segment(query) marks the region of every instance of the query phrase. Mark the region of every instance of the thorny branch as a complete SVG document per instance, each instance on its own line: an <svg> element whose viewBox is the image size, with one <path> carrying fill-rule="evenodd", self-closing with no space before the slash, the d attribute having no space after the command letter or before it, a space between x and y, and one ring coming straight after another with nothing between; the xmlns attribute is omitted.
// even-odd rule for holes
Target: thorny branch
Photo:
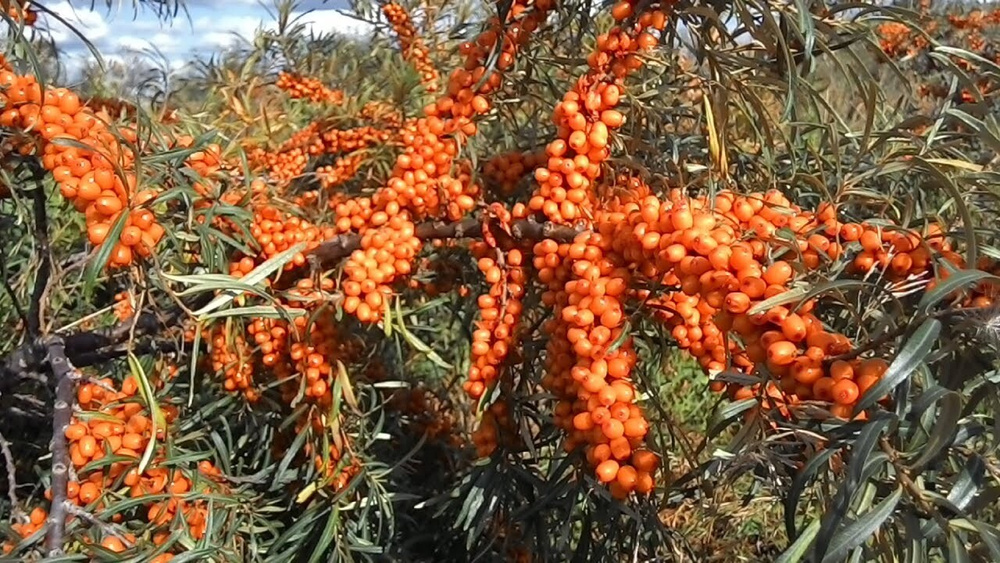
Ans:
<svg viewBox="0 0 1000 563"><path fill-rule="evenodd" d="M66 357L64 340L59 337L53 337L47 342L48 360L52 374L57 382L53 411L52 440L50 449L52 454L52 499L45 544L49 556L61 555L65 530L66 506L69 464L69 456L65 431L71 421L74 386L74 366Z"/></svg>
<svg viewBox="0 0 1000 563"><path fill-rule="evenodd" d="M440 239L481 238L483 222L478 218L470 218L461 221L453 222L432 221L418 224L414 230L415 236L421 240ZM332 266L348 256L361 245L361 236L355 232L338 236L320 245L309 254L309 262L314 270ZM562 242L572 241L581 231L573 227L561 226L548 222L539 222L532 220L518 220L512 222L510 232L514 240L538 240L549 238ZM498 238L505 237L507 233L497 232Z"/></svg>
<svg viewBox="0 0 1000 563"><path fill-rule="evenodd" d="M179 309L162 315L151 313L142 313L136 318L107 329L81 332L64 337L65 355L77 367L85 367L104 361L124 356L127 351L123 346L133 335L137 338L154 337L166 328L175 327L183 314ZM42 340L36 339L25 343L5 358L0 358L0 385L8 377L24 376L24 374L41 372L44 367L47 349ZM170 343L152 340L136 343L136 350L157 351L172 351L175 347ZM191 304L197 308L208 302L212 296L207 294L194 300Z"/></svg>
<svg viewBox="0 0 1000 563"><path fill-rule="evenodd" d="M71 503L65 503L66 510L70 515L78 517L99 528L105 536L113 536L119 539L127 547L132 547L133 542L129 541L127 537L119 527L101 520L89 512Z"/></svg>

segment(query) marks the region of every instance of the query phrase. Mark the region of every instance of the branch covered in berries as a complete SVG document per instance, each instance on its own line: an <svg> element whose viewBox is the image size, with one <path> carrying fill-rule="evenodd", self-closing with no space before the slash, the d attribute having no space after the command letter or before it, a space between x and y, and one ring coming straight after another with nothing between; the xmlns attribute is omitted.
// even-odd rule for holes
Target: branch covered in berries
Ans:
<svg viewBox="0 0 1000 563"><path fill-rule="evenodd" d="M491 231L499 239L506 237L516 240L535 240L552 239L558 242L571 242L582 230L573 227L563 226L550 222L539 222L532 219L513 220L510 224L510 234L495 229ZM444 239L483 238L483 228L490 228L491 224L487 221L475 218L470 218L461 221L453 222L432 221L415 225L414 236L421 240ZM310 260L314 265L330 268L361 247L361 235L354 233L338 236L320 245L309 254Z"/></svg>
<svg viewBox="0 0 1000 563"><path fill-rule="evenodd" d="M65 355L76 367L85 367L123 356L127 352L123 345L132 337L154 337L165 327L173 326L182 314L182 310L175 310L163 315L142 312L137 319L132 319L108 329L82 332L64 337ZM535 240L552 239L562 243L572 241L580 231L576 228L528 219L510 222L509 234L501 229L494 228L492 223L475 217L455 222L426 222L416 226L415 235L422 240L443 239L482 238L484 226L499 240ZM42 372L45 364L47 350L37 341L27 342L6 357L0 359L0 381L21 374ZM311 264L331 268L361 246L361 235L352 233L338 236L320 245L310 253ZM137 343L134 348L141 352L163 351L171 348L171 343L152 340ZM209 296L202 296L202 302L188 304L188 308L196 309L207 302ZM305 272L294 272L284 279L295 280Z"/></svg>
<svg viewBox="0 0 1000 563"><path fill-rule="evenodd" d="M162 342L154 339L165 328L175 326L184 313L179 308L163 314L145 313L109 328L77 333L63 337L64 354L75 367L85 367L124 356L128 351L124 345L131 339L152 338L134 342L133 351L144 353L173 350L172 342ZM0 359L0 387L19 375L44 372L49 350L43 340L32 340L24 343L7 356ZM185 306L196 309L207 303L213 296L205 294Z"/></svg>

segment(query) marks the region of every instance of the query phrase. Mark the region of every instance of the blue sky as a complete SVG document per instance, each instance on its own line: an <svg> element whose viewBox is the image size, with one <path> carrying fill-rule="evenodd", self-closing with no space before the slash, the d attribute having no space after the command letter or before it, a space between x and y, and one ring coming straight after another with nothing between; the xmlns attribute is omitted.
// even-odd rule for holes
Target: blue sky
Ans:
<svg viewBox="0 0 1000 563"><path fill-rule="evenodd" d="M130 52L148 51L154 45L177 69L196 54L205 56L219 51L241 40L251 40L258 28L275 28L273 15L275 0L184 0L188 15L181 11L176 18L163 22L152 8L140 6L136 11L131 0L111 0L111 7L103 0L61 0L42 4L89 38L105 59L122 58ZM368 31L365 24L344 13L350 12L346 0L299 0L295 13L316 32L338 31L344 33L360 34ZM64 54L64 62L71 73L93 57L78 36L55 17L41 13L39 27L47 30Z"/></svg>

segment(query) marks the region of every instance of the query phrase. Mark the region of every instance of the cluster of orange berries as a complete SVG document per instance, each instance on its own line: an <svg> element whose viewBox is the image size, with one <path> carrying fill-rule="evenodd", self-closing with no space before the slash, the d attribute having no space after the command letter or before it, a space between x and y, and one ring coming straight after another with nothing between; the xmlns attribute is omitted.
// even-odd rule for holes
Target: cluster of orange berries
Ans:
<svg viewBox="0 0 1000 563"><path fill-rule="evenodd" d="M334 282L326 277L317 284L311 278L299 279L295 286L284 294L275 296L277 303L283 307L304 309L293 314L290 320L279 318L255 318L245 327L251 344L239 333L231 336L237 350L233 353L223 325L215 327L211 333L210 348L214 371L225 374L225 388L230 391L242 391L249 401L257 401L260 392L253 387L251 379L257 361L265 367L275 381L281 382L282 400L293 405L301 398L328 409L334 400L333 392L338 362L346 363L354 361L362 351L361 343L346 337L338 327L331 313L321 314L322 308L332 305ZM362 468L355 457L345 458L342 453L345 436L338 434L329 449L329 457L320 456L311 444L306 444L306 451L334 491L342 490ZM244 274L253 267L253 259L244 258L233 266L235 275ZM319 436L328 431L327 425L315 414L308 418ZM297 424L296 432L302 429L307 422L300 420Z"/></svg>
<svg viewBox="0 0 1000 563"><path fill-rule="evenodd" d="M22 538L27 538L35 534L44 529L47 518L47 512L44 508L36 507L30 513L27 521L22 521L14 522L11 526L14 532ZM2 552L9 555L17 545L11 542L4 542L2 545Z"/></svg>
<svg viewBox="0 0 1000 563"><path fill-rule="evenodd" d="M412 427L414 431L425 436L431 440L443 440L450 445L459 446L461 438L456 432L456 426L451 406L427 389L419 387L396 391L389 397L388 406L394 411L410 417Z"/></svg>
<svg viewBox="0 0 1000 563"><path fill-rule="evenodd" d="M422 83L428 92L437 92L439 75L429 57L428 49L423 43L409 15L403 6L395 2L388 2L383 6L382 10L400 41L403 57L412 64L420 75Z"/></svg>
<svg viewBox="0 0 1000 563"><path fill-rule="evenodd" d="M892 58L899 58L907 55L912 56L924 50L930 45L926 37L920 34L914 34L909 26L900 22L887 22L878 26L875 31L879 37L879 45L882 51Z"/></svg>
<svg viewBox="0 0 1000 563"><path fill-rule="evenodd" d="M515 2L508 14L508 26L502 27L498 18L491 19L487 30L480 34L474 43L465 43L459 49L466 58L464 68L457 69L449 76L446 94L423 110L426 116L404 126L401 136L404 151L399 155L388 183L371 197L337 204L337 226L339 231L358 230L363 234L362 247L349 261L351 281L372 280L370 274L382 279L350 301L360 319L373 322L380 318L380 313L368 300L382 304L395 275L410 273L413 257L408 251L418 249L421 242L413 236L413 219L431 216L457 219L473 209L481 188L472 181L471 168L468 163L455 163L459 145L455 135L473 135L478 131L472 117L488 113L490 105L486 97L502 84L501 72L512 67L514 55L546 17L553 4L550 0L536 0L531 11L523 1ZM401 254L382 253L386 262L378 262L376 241L396 241ZM499 43L501 54L494 71L486 77L488 56ZM395 231L399 229L406 231L401 235Z"/></svg>
<svg viewBox="0 0 1000 563"><path fill-rule="evenodd" d="M963 257L954 251L938 225L929 224L923 235L906 230L883 228L863 224L847 223L840 226L839 236L842 243L858 242L862 249L854 258L850 267L855 273L866 274L875 269L882 271L889 280L896 281L904 279L911 275L928 271L935 255L956 265L964 262Z"/></svg>
<svg viewBox="0 0 1000 563"><path fill-rule="evenodd" d="M337 362L347 363L356 358L360 350L337 326L330 315L318 316L310 324L305 317L296 317L293 321L293 326L285 330L284 335L292 331L293 341L276 347L276 351L287 350L287 358L279 359L275 365L275 377L280 380L288 378L290 382L283 387L284 400L291 402L304 388L304 394L309 400L324 406L331 405L333 384L337 374ZM301 303L310 311L317 311L325 304L329 303L334 287L333 280L323 278L318 289L311 280L300 280L289 299L291 303ZM291 375L298 375L299 382L294 380ZM265 356L264 361L267 366L269 359ZM275 338L276 343L281 339Z"/></svg>
<svg viewBox="0 0 1000 563"><path fill-rule="evenodd" d="M616 21L636 19L629 28L616 27L598 38L595 51L588 57L589 71L562 100L553 112L559 138L547 145L547 163L534 171L538 187L527 206L516 206L513 213L518 219L539 212L555 223L592 222L602 229L582 232L569 244L546 239L533 246L532 253L539 280L547 286L542 302L554 309L554 317L543 326L549 338L542 385L559 399L555 409L556 423L568 432L565 447L571 451L582 447L600 482L608 483L613 495L621 499L633 492L646 493L652 490L656 456L641 448L649 426L640 408L635 404L636 392L629 378L637 360L631 339L624 334L624 301L632 276L616 247L624 237L621 224L609 221L595 222L606 214L597 203L596 189L602 173L601 165L610 157L609 132L623 124L624 116L616 109L622 97L624 77L642 66L637 53L652 48L658 41L650 31L663 31L667 16L653 3L636 16L633 2L618 2L611 11Z"/></svg>
<svg viewBox="0 0 1000 563"><path fill-rule="evenodd" d="M967 308L980 309L986 309L992 307L1000 294L1000 289L994 284L987 282L981 282L974 287L967 291L954 296L958 302L958 306ZM1000 275L1000 262L985 256L978 259L976 269L995 275ZM938 279L946 279L948 274L946 270L941 270L939 277L928 284L928 290L932 289ZM955 264L960 267L964 264L964 260L959 257Z"/></svg>
<svg viewBox="0 0 1000 563"><path fill-rule="evenodd" d="M252 402L258 398L257 392L252 385L253 381L254 368L251 349L244 338L240 335L234 335L230 341L223 327L219 325L205 330L204 339L208 343L209 353L207 361L211 363L211 367L214 372L224 374L224 388L228 391L241 391L248 400ZM258 324L263 324L263 319L257 319L251 324L251 328L256 329ZM251 335L255 335L255 331L251 330Z"/></svg>
<svg viewBox="0 0 1000 563"><path fill-rule="evenodd" d="M135 310L135 304L129 292L119 292L114 297L113 311L116 318L119 322L124 322L133 317Z"/></svg>
<svg viewBox="0 0 1000 563"><path fill-rule="evenodd" d="M541 384L560 399L555 408L556 421L568 434L565 446L571 451L582 447L599 480L610 484L612 493L620 499L632 492L645 493L651 491L653 484L648 452L641 448L649 425L637 405L635 388L629 378L637 361L631 338L623 334L625 317L623 304L632 275L627 268L616 263L613 246L620 240L623 226L602 222L603 232L583 232L571 243L558 243L551 239L542 240L533 247L534 263L539 278L548 288L542 296L543 303L554 308L554 316L542 327L550 336L545 363L546 374Z"/></svg>
<svg viewBox="0 0 1000 563"><path fill-rule="evenodd" d="M323 241L332 238L336 233L332 227L320 227L306 220L292 215L271 204L255 202L253 221L250 228L250 233L261 252L257 259L261 262L277 255L302 242L307 243L304 251L297 253L285 266L286 271L306 264L306 254L317 247ZM231 272L249 273L257 263L253 258L245 257L235 260L230 267Z"/></svg>
<svg viewBox="0 0 1000 563"><path fill-rule="evenodd" d="M248 161L254 170L266 170L271 178L282 185L286 185L304 172L308 164L308 156L322 154L322 145L318 138L319 127L318 123L312 123L294 134L276 150L270 151L260 147L254 147L249 150L247 155Z"/></svg>
<svg viewBox="0 0 1000 563"><path fill-rule="evenodd" d="M10 527L22 538L30 537L44 528L48 514L42 507L35 507L29 515L28 521L15 523ZM128 547L125 542L133 546L136 542L135 534L125 533L120 537L108 533L102 540L100 545L107 550L118 553L125 551ZM150 563L165 563L171 561L176 555L169 553L164 553L149 559ZM2 549L5 554L11 553L16 546L10 542L6 542L2 545ZM161 531L155 537L160 540L158 546L165 542L167 536ZM84 538L84 543L90 543L90 538Z"/></svg>
<svg viewBox="0 0 1000 563"><path fill-rule="evenodd" d="M371 122L377 122L381 123L390 129L399 129L403 123L402 115L397 108L387 103L379 101L369 101L364 104L359 112L360 119Z"/></svg>
<svg viewBox="0 0 1000 563"><path fill-rule="evenodd" d="M513 448L517 446L519 435L515 430L514 421L510 413L509 399L502 396L482 412L479 422L471 437L472 442L476 449L476 455L480 458L488 457L499 447Z"/></svg>
<svg viewBox="0 0 1000 563"><path fill-rule="evenodd" d="M85 215L88 227L88 238L93 245L114 244L108 264L118 267L131 265L135 255L147 257L165 233L147 206L157 197L154 190L137 191L135 174L133 170L134 154L121 139L128 143L136 142L135 128L129 127L112 128L108 114L94 112L82 105L77 95L64 88L48 88L43 95L41 86L33 75L15 75L3 61L4 68L0 71L0 103L4 107L0 116L0 125L33 133L39 140L43 166L51 172L63 196ZM124 223L115 241L107 241L123 213ZM63 138L72 143L60 143Z"/></svg>
<svg viewBox="0 0 1000 563"><path fill-rule="evenodd" d="M127 487L131 498L154 497L144 504L147 520L157 526L165 527L176 521L179 514L193 539L199 539L206 533L208 522L208 507L203 501L191 501L183 499L200 481L203 494L210 494L214 487L207 484L209 480L217 480L222 474L207 460L198 463L199 479L178 468L160 466L162 451L140 475L138 468L139 459L152 436L153 422L145 408L137 399L138 383L130 376L124 380L118 390L109 378L81 384L77 391L78 411L64 431L69 445L72 478L67 487L67 501L83 508L103 506L105 493L118 487ZM23 538L38 531L46 519L46 511L40 507L32 511L29 522L14 528ZM125 551L127 545L117 537L108 534L101 543L103 547L118 552ZM175 407L163 406L164 422L169 425L179 414ZM164 530L153 535L155 545L163 545L171 535ZM95 468L87 467L107 456L123 459ZM168 561L174 556L164 553L154 561ZM163 441L166 428L159 428L156 438ZM122 522L122 513L112 515L112 522ZM137 538L127 533L124 538L133 545ZM3 549L8 553L14 547L8 543ZM46 491L46 498L52 500L51 491Z"/></svg>
<svg viewBox="0 0 1000 563"><path fill-rule="evenodd" d="M205 335L209 344L213 371L225 375L225 388L229 391L241 391L251 402L259 399L259 391L253 387L254 366L258 362L271 372L274 380L286 382L282 389L284 401L294 402L301 392L309 401L328 406L332 399L333 380L336 376L336 362L352 362L361 351L360 343L345 336L330 315L315 315L323 308L331 305L334 298L334 282L326 277L317 285L311 278L300 279L287 293L274 297L282 307L302 309L293 313L291 320L267 318L255 318L246 326L247 338L239 334L228 335L223 325L216 326Z"/></svg>
<svg viewBox="0 0 1000 563"><path fill-rule="evenodd" d="M816 300L808 300L793 308L780 305L756 312L758 303L788 291L794 278L842 256L848 245L861 247L851 264L859 274L879 266L888 279L897 281L933 271L932 256L962 267L962 258L953 251L938 227L932 225L922 236L908 231L838 221L833 206L823 203L815 213L801 210L776 190L743 196L724 191L712 199L686 197L674 189L666 202L648 194L625 203L620 208L600 217L598 231L609 236L619 228L629 232L617 248L625 263L637 264L643 277L677 290L653 296L642 290L635 294L660 310L656 316L673 326L672 332L680 347L690 352L711 375L731 367L746 373L768 373L773 381L748 387L713 381L713 390L727 390L734 399L766 396L765 407L776 403L787 417L787 406L806 400L832 402L831 415L850 419L858 399L880 379L889 365L881 358L857 358L847 336L826 330L814 311ZM779 234L779 230L794 233L792 238Z"/></svg>
<svg viewBox="0 0 1000 563"><path fill-rule="evenodd" d="M321 474L322 486L336 492L342 491L361 470L361 464L356 455L344 455L350 452L348 441L348 436L343 432L344 413L337 414L338 422L335 426L339 430L331 431L327 415L313 413L307 418L301 418L297 420L294 427L295 435L300 434L308 424L316 436L328 435L330 439L329 445L323 449L326 453L316 451L316 446L311 442L305 443L303 449L306 456L311 456L315 469ZM275 454L280 456L284 453L276 449ZM275 443L275 447L282 447Z"/></svg>
<svg viewBox="0 0 1000 563"><path fill-rule="evenodd" d="M777 191L743 197L725 191L709 201L705 198L687 198L674 189L666 202L650 195L630 203L606 219L621 222L631 233L631 242L622 248L625 258L643 265L643 276L678 289L658 296L650 301L660 307L659 317L673 327L672 332L680 347L691 353L705 370L712 374L724 371L728 363L749 373L762 364L783 384L780 390L768 388L769 393L788 390L805 395L805 387L824 377L823 360L831 356L848 352L852 346L844 335L827 333L820 322L811 312L815 304L812 300L793 310L778 305L765 312L750 314L756 303L787 291L796 273L790 263L775 256L780 251L795 253L795 261L808 270L840 257L843 246L819 232L836 232L836 222L832 206L823 206L818 214L802 212ZM794 241L783 241L774 234L786 227L799 237ZM733 385L729 391L737 398L758 391ZM722 382L713 382L713 390L726 389Z"/></svg>
<svg viewBox="0 0 1000 563"><path fill-rule="evenodd" d="M590 69L556 107L553 115L558 137L546 147L547 165L534 170L538 187L527 205L532 213L542 212L551 222L568 223L593 217L594 189L601 175L601 166L609 157L610 133L624 124L625 117L616 108L621 100L624 78L643 64L637 53L651 49L659 40L647 30L660 32L666 27L666 14L649 5L630 29L616 27L597 38L596 48L587 59ZM634 16L633 2L618 2L611 12L618 22Z"/></svg>
<svg viewBox="0 0 1000 563"><path fill-rule="evenodd" d="M202 178L210 179L218 172L223 169L226 163L223 158L221 148L217 143L212 143L199 150L194 152L185 159L185 166ZM194 139L190 136L184 135L173 139L171 144L173 148L191 148L194 144Z"/></svg>
<svg viewBox="0 0 1000 563"><path fill-rule="evenodd" d="M364 162L364 155L360 153L353 153L336 159L332 165L317 167L315 172L321 187L328 190L337 187L355 177Z"/></svg>
<svg viewBox="0 0 1000 563"><path fill-rule="evenodd" d="M328 88L317 79L286 72L280 72L276 82L276 86L287 93L294 99L306 99L315 103L326 103L340 106L344 101L344 95L343 91Z"/></svg>
<svg viewBox="0 0 1000 563"><path fill-rule="evenodd" d="M380 318L393 292L389 284L396 276L410 274L414 258L422 246L420 240L414 235L415 225L403 215L394 215L385 222L385 227L365 231L361 239L361 247L350 255L344 266L345 280L341 283L345 298L343 305L344 311L355 315L361 322L375 322Z"/></svg>
<svg viewBox="0 0 1000 563"><path fill-rule="evenodd" d="M523 309L522 299L525 293L526 275L523 268L524 255L521 249L515 248L502 252L484 242L473 244L472 251L474 256L478 256L478 268L491 288L488 292L480 295L477 300L480 319L476 323L472 336L471 353L472 359L468 377L463 386L470 397L477 400L496 382L501 368L512 348L516 348L516 329L519 324Z"/></svg>
<svg viewBox="0 0 1000 563"><path fill-rule="evenodd" d="M354 128L341 130L337 129L331 129L324 132L320 135L322 146L322 153L326 154L349 153L363 149L376 144L383 144L393 141L397 134L390 129L380 129L373 126L361 126Z"/></svg>
<svg viewBox="0 0 1000 563"><path fill-rule="evenodd" d="M314 463L317 471L321 472L328 481L327 485L329 489L335 492L342 491L361 470L361 465L355 457L345 458L339 448L335 445L331 445L329 459L325 459L319 455L314 456Z"/></svg>
<svg viewBox="0 0 1000 563"><path fill-rule="evenodd" d="M383 144L392 141L396 135L389 129L379 129L372 126L363 126L347 130L331 129L322 132L318 123L314 122L296 133L276 150L272 152L259 147L253 148L248 155L248 159L254 169L263 169L281 185L286 185L295 179L303 175L309 163L309 158L327 154L352 153L376 144ZM360 155L349 154L344 158L360 160Z"/></svg>
<svg viewBox="0 0 1000 563"><path fill-rule="evenodd" d="M876 29L881 50L891 57L913 56L930 48L930 42L927 37L939 29L939 19L927 18L921 24L920 33L914 33L912 26L897 22L890 22L879 25ZM985 12L981 10L973 10L968 15L948 14L947 21L951 28L965 33L962 39L966 48L976 53L983 53L991 43L982 35L983 30L991 26L1000 25L1000 10ZM956 63L967 69L971 68L968 61L960 60ZM993 53L994 62L1000 62L1000 53Z"/></svg>
<svg viewBox="0 0 1000 563"><path fill-rule="evenodd" d="M948 22L957 29L968 30L981 30L988 26L1000 25L1000 9L987 12L977 9L964 16L957 14L948 14Z"/></svg>
<svg viewBox="0 0 1000 563"><path fill-rule="evenodd" d="M517 150L492 157L483 167L483 175L491 182L497 186L500 193L506 195L514 193L518 184L525 175L546 163L547 155L541 151L522 152Z"/></svg>

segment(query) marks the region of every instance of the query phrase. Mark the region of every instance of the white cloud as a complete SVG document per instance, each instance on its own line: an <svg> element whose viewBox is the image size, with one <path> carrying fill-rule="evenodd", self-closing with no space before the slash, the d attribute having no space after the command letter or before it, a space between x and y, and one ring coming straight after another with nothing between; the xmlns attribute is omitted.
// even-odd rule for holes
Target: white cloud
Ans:
<svg viewBox="0 0 1000 563"><path fill-rule="evenodd" d="M81 35L91 42L98 42L108 36L110 32L110 27L103 14L99 12L72 6L68 1L63 0L46 7L57 17L43 15L48 24L48 28L54 41L60 46L73 43L82 44Z"/></svg>
<svg viewBox="0 0 1000 563"><path fill-rule="evenodd" d="M182 11L173 20L161 21L151 8L140 6L137 12L126 2L113 2L109 5L99 1L92 5L90 0L60 0L46 6L55 16L42 14L42 26L63 53L63 61L72 76L94 58L83 41L91 43L106 60L115 60L123 53L160 51L172 67L178 68L196 56L205 57L243 42L251 42L258 30L277 30L277 23L273 20L274 0L186 0L187 13ZM347 7L347 0L300 0L292 17L316 34L337 33L359 36L371 32L371 26L339 11Z"/></svg>

